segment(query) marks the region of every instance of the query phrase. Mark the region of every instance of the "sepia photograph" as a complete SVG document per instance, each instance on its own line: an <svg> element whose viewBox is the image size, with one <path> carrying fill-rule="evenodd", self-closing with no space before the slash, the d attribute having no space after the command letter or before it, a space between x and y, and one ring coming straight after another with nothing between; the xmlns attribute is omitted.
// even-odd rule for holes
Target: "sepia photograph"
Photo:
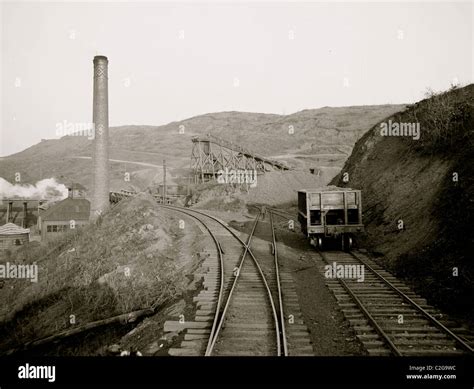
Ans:
<svg viewBox="0 0 474 389"><path fill-rule="evenodd" d="M0 388L43 387L73 388L265 385L337 387L416 388L474 387L474 4L473 0L401 1L238 0L183 1L6 1L0 2Z"/></svg>

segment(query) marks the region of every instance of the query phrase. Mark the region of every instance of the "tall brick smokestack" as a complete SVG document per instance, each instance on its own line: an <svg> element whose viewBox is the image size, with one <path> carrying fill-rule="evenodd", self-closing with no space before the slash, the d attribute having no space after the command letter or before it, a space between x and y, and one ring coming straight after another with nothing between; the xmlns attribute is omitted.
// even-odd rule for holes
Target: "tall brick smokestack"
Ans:
<svg viewBox="0 0 474 389"><path fill-rule="evenodd" d="M93 192L91 208L91 219L95 219L109 207L109 157L108 134L109 130L108 113L108 59L104 56L95 56L93 61L94 65L93 108L93 122L95 126L95 132L93 156Z"/></svg>

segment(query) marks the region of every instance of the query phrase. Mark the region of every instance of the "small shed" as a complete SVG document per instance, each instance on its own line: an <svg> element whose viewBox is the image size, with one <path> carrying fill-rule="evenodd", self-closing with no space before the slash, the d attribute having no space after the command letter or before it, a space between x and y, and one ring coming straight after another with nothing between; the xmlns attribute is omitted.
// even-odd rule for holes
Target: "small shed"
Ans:
<svg viewBox="0 0 474 389"><path fill-rule="evenodd" d="M0 226L0 250L4 250L9 249L29 243L29 239L30 229L27 229L20 227L13 223L7 223L7 224Z"/></svg>

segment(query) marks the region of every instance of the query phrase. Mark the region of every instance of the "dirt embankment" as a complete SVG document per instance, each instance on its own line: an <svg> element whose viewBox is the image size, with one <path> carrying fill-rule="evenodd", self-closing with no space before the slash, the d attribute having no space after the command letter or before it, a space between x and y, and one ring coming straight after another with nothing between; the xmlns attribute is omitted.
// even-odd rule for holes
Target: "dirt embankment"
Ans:
<svg viewBox="0 0 474 389"><path fill-rule="evenodd" d="M383 136L381 124L376 125L357 142L352 154L339 174L331 183L340 186L347 186L363 190L364 222L367 234L364 244L373 251L381 253L389 266L399 274L411 280L420 292L433 302L454 313L471 318L474 312L474 301L470 296L474 295L474 263L471 256L474 251L474 177L472 170L474 163L474 84L464 88L452 90L442 94L433 94L428 98L387 119L384 123L419 123L420 135L418 140L414 127L411 136ZM343 181L344 173L348 173L349 182Z"/></svg>
<svg viewBox="0 0 474 389"><path fill-rule="evenodd" d="M297 191L304 188L316 187L325 185L332 177L325 171L312 174L308 171L285 171L281 172L277 171L263 174L258 180L255 188L251 188L246 198L248 202L280 206L284 204L296 204L297 200Z"/></svg>
<svg viewBox="0 0 474 389"><path fill-rule="evenodd" d="M246 204L265 204L274 206L287 207L295 206L297 203L297 191L306 188L325 186L335 174L334 169L331 171L322 169L312 174L308 171L300 171L296 170L267 172L263 174L259 174L254 187L243 184L220 184L213 182L206 183L194 188L193 203L197 203L199 207L209 209L220 211L239 212L245 212Z"/></svg>

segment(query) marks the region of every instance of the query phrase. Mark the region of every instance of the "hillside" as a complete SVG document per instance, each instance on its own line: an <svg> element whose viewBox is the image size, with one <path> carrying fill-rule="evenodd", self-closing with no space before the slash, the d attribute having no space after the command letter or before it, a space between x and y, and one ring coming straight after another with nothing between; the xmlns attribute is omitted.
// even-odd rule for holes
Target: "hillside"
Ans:
<svg viewBox="0 0 474 389"><path fill-rule="evenodd" d="M474 316L474 263L471 258L474 247L474 176L472 170L474 163L474 84L463 88L432 96L412 106L403 113L391 117L392 122L407 123L420 122L420 139L416 140L411 137L381 136L381 125L376 125L357 142L351 155L340 173L331 183L341 186L348 186L363 190L364 220L367 231L366 243L373 252L383 254L387 265L394 269L397 273L411 280L426 297L447 309L466 316ZM349 172L349 183L342 181L342 172Z"/></svg>
<svg viewBox="0 0 474 389"><path fill-rule="evenodd" d="M207 114L161 126L123 126L110 128L110 154L112 171L111 178L112 187L116 189L132 186L142 188L152 182L158 182L162 180L161 164L166 159L172 177L188 176L191 150L191 139L194 135L211 133L249 148L267 156L275 156L302 170L315 166L327 169L332 177L342 165L356 141L366 130L382 119L401 110L405 106L393 105L327 108L306 110L289 115L282 115L236 112L227 112ZM90 189L91 185L91 149L92 141L84 137L67 136L56 140L45 140L21 152L1 159L0 164L0 176L12 182L16 171L21 173L23 183L33 183L42 178L56 177L61 184L77 180ZM124 172L130 172L132 176L131 182L124 182ZM291 125L294 133L289 135Z"/></svg>
<svg viewBox="0 0 474 389"><path fill-rule="evenodd" d="M101 223L89 225L54 241L33 244L12 252L0 253L0 262L38 264L38 282L26 282L20 279L5 279L0 286L0 333L11 335L0 339L0 354L30 341L43 338L87 323L146 308L155 305L160 308L182 297L190 280L186 276L195 265L196 257L190 253L198 250L189 237L198 232L191 230L189 235L179 228L177 215L165 215L157 206L151 196L141 194L134 198L125 200L106 213ZM92 343L86 354L90 354L96 346ZM70 315L74 315L75 322L70 322Z"/></svg>

